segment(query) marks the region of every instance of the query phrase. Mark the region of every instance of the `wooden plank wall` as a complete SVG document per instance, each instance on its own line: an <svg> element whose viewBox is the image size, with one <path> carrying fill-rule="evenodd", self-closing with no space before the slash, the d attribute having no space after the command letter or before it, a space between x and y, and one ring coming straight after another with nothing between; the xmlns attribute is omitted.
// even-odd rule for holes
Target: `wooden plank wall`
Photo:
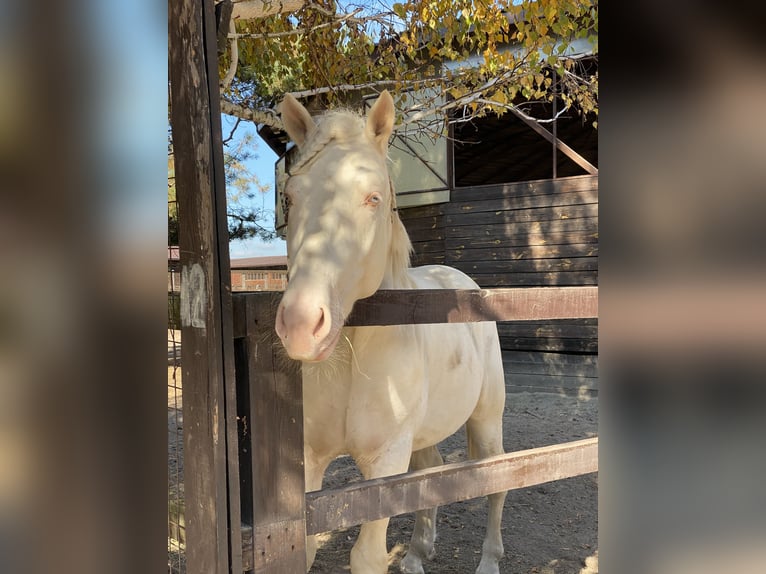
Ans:
<svg viewBox="0 0 766 574"><path fill-rule="evenodd" d="M453 189L450 203L403 209L399 213L409 233L414 248L413 265L443 264L458 268L473 277L481 288L598 285L598 177L591 175L558 179ZM498 327L507 367L510 371L509 390L551 390L568 393L595 393L597 388L597 319L500 322Z"/></svg>

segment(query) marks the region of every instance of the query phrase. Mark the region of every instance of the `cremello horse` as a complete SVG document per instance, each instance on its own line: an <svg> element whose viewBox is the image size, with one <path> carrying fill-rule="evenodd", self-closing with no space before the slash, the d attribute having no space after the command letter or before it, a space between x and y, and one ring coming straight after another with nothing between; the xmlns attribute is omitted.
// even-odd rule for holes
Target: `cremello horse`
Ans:
<svg viewBox="0 0 766 574"><path fill-rule="evenodd" d="M443 266L409 267L410 241L397 213L386 165L387 150L395 115L392 97L384 91L365 119L348 112L327 113L317 125L300 102L288 95L281 106L283 124L300 151L284 188L290 204L287 239L289 282L277 312L276 331L290 357L303 362L306 485L309 491L321 489L324 470L337 455L350 454L367 480L442 464L436 445L466 423L469 456L479 458L502 453L502 418L505 396L504 373L495 323L348 328L343 325L355 302L382 289L448 288L473 290L478 286L462 272ZM351 553L351 574L384 574L387 570L386 533L388 518L364 524ZM436 508L418 512L409 549L400 566L405 573L424 573L423 561L434 556ZM500 528L505 493L490 495L488 525L477 574L497 574L503 551ZM308 569L316 555L316 544L311 536L307 541Z"/></svg>

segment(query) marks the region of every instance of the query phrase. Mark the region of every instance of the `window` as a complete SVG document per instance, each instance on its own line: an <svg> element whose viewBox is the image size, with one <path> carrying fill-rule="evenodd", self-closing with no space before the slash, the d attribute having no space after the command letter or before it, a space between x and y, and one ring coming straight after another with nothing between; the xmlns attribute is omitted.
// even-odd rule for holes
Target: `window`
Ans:
<svg viewBox="0 0 766 574"><path fill-rule="evenodd" d="M244 271L243 274L244 279L248 281L266 280L267 276L267 273L258 271Z"/></svg>

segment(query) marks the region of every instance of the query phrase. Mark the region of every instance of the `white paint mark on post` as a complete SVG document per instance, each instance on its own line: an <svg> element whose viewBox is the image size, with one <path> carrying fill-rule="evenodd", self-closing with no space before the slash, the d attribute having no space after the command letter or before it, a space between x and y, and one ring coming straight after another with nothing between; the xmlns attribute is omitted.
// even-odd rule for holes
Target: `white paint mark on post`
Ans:
<svg viewBox="0 0 766 574"><path fill-rule="evenodd" d="M196 263L189 267L184 265L181 271L180 316L182 327L206 328L206 304L207 298L205 276L203 268L200 264Z"/></svg>

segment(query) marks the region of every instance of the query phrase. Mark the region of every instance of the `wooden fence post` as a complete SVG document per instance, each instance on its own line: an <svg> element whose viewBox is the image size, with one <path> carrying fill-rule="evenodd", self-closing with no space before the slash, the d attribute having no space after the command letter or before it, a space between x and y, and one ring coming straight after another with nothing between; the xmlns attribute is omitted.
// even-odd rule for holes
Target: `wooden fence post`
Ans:
<svg viewBox="0 0 766 574"><path fill-rule="evenodd" d="M242 572L236 420L232 414L236 397L234 393L234 358L224 168L220 117L215 18L213 0L179 0L169 3L169 67L171 90L171 118L180 230L182 360L183 380L184 476L187 570L189 574L223 574Z"/></svg>
<svg viewBox="0 0 766 574"><path fill-rule="evenodd" d="M244 422L251 441L253 529L251 540L243 540L243 562L245 568L251 567L257 572L304 572L306 565L305 540L306 532L305 487L302 385L300 363L288 358L274 332L275 314L282 292L264 292L247 295L244 313L246 345L238 354L238 376L247 376L250 396L249 420ZM237 305L240 311L235 311L235 317L241 317L241 306Z"/></svg>

